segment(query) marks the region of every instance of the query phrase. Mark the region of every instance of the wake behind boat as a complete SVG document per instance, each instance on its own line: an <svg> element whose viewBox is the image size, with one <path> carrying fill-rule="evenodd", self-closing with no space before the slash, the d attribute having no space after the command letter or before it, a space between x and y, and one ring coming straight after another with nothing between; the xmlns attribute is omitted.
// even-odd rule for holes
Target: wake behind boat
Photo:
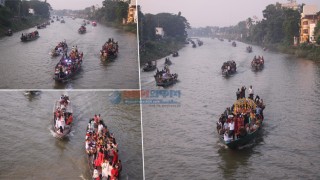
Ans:
<svg viewBox="0 0 320 180"><path fill-rule="evenodd" d="M65 138L71 131L73 119L73 112L72 105L67 95L62 95L60 99L55 102L53 111L52 130L55 137L61 139Z"/></svg>
<svg viewBox="0 0 320 180"><path fill-rule="evenodd" d="M54 79L57 81L61 81L62 82L66 81L75 74L79 71L82 65L83 53L79 53L77 47L73 47L73 48L68 57L64 57L66 56L64 54L62 57L55 67Z"/></svg>
<svg viewBox="0 0 320 180"><path fill-rule="evenodd" d="M241 94L231 107L226 109L224 113L220 117L217 123L217 130L219 137L220 141L231 149L236 149L245 145L251 142L258 134L261 129L264 118L263 113L265 106L262 99L258 95L253 101L253 93L247 99L244 95L245 88Z"/></svg>

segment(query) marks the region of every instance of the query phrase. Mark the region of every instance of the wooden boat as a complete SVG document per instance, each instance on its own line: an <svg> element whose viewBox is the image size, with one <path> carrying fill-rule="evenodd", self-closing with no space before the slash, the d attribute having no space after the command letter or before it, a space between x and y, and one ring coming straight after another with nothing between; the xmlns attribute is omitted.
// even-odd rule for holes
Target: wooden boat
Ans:
<svg viewBox="0 0 320 180"><path fill-rule="evenodd" d="M199 40L198 41L198 46L202 46L203 45L203 41Z"/></svg>
<svg viewBox="0 0 320 180"><path fill-rule="evenodd" d="M13 33L11 29L10 29L4 34L7 36L12 36Z"/></svg>
<svg viewBox="0 0 320 180"><path fill-rule="evenodd" d="M224 62L221 68L222 74L222 76L229 76L235 73L236 71L236 65L235 61L231 60L231 61Z"/></svg>
<svg viewBox="0 0 320 180"><path fill-rule="evenodd" d="M163 64L167 65L171 65L172 63L170 59L168 58L166 58L165 61L165 63Z"/></svg>
<svg viewBox="0 0 320 180"><path fill-rule="evenodd" d="M78 30L79 33L82 34L86 33L86 27L85 26L81 26Z"/></svg>
<svg viewBox="0 0 320 180"><path fill-rule="evenodd" d="M161 71L157 71L157 72L154 76L156 83L157 87L158 86L166 87L172 85L176 83L178 79L178 74L174 73L176 74L170 74L170 71L169 73L167 66L165 69Z"/></svg>
<svg viewBox="0 0 320 180"><path fill-rule="evenodd" d="M20 38L22 42L32 41L38 38L39 38L39 34L38 31L34 31L34 32L26 34L27 35L22 34L21 38Z"/></svg>
<svg viewBox="0 0 320 180"><path fill-rule="evenodd" d="M63 54L67 54L68 48L68 46L66 42L64 41L60 42L59 43L53 50L52 48L51 55L52 57L56 57Z"/></svg>
<svg viewBox="0 0 320 180"><path fill-rule="evenodd" d="M97 24L94 20L92 23L92 26L97 26Z"/></svg>
<svg viewBox="0 0 320 180"><path fill-rule="evenodd" d="M29 91L25 91L24 94L26 96L36 96L42 93L40 92L42 91L36 90L31 90Z"/></svg>
<svg viewBox="0 0 320 180"><path fill-rule="evenodd" d="M55 67L55 71L53 79L57 81L64 82L71 78L73 76L80 70L82 65L83 53L81 53L75 59L71 59L70 57L67 58L63 56L60 61L59 61Z"/></svg>
<svg viewBox="0 0 320 180"><path fill-rule="evenodd" d="M42 25L37 25L37 29L42 29L46 28L46 24L40 24Z"/></svg>
<svg viewBox="0 0 320 180"><path fill-rule="evenodd" d="M180 54L176 51L172 53L172 57L178 57L179 55Z"/></svg>
<svg viewBox="0 0 320 180"><path fill-rule="evenodd" d="M156 61L149 61L149 62L145 64L146 65L142 68L143 70L143 71L147 72L155 70L157 68L157 64Z"/></svg>
<svg viewBox="0 0 320 180"><path fill-rule="evenodd" d="M102 133L107 131L107 127L102 119L100 119L100 116L96 116L90 119L87 126L85 140L85 151L87 156L88 164L89 171L92 179L95 179L102 175L102 179L107 179L108 174L104 174L103 169L104 167L107 172L109 167L113 172L113 167L109 164L114 164L118 172L116 178L118 179L122 169L121 161L119 160L118 149L118 144L117 144L113 134L109 131L102 136L98 131L100 127ZM104 158L106 154L110 158L105 158ZM108 161L104 163L104 162L105 159ZM95 140L99 138L101 140Z"/></svg>
<svg viewBox="0 0 320 180"><path fill-rule="evenodd" d="M261 102L252 100L248 98L241 98L234 103L231 110L232 115L226 116L226 114L222 114L219 119L217 123L217 130L219 137L220 141L225 145L231 149L236 149L245 145L249 144L252 140L256 138L263 125L263 112L265 105ZM227 130L221 125L228 122L233 121L237 124L239 128L235 130L235 139L233 139L229 136ZM250 114L252 111L256 112L257 108L259 108L259 114L253 113L254 118L252 119L250 123L248 121Z"/></svg>
<svg viewBox="0 0 320 180"><path fill-rule="evenodd" d="M72 122L68 125L65 123L68 122L69 115L73 115L72 103L70 101L68 96L67 95L63 95L60 100L57 100L54 104L53 114L53 118L51 123L52 129L52 131L55 137L61 139L65 138L71 131L72 126ZM62 115L59 120L58 114Z"/></svg>
<svg viewBox="0 0 320 180"><path fill-rule="evenodd" d="M251 63L252 70L257 71L262 70L264 66L264 60L263 56L261 57L259 56L258 58L254 57Z"/></svg>
<svg viewBox="0 0 320 180"><path fill-rule="evenodd" d="M233 47L236 47L237 46L235 41L233 41L232 44Z"/></svg>
<svg viewBox="0 0 320 180"><path fill-rule="evenodd" d="M246 51L249 53L253 52L252 51L252 47L251 46L247 46L249 47L246 47Z"/></svg>
<svg viewBox="0 0 320 180"><path fill-rule="evenodd" d="M113 39L110 38L102 47L102 50L100 50L100 59L103 61L108 61L106 60L112 61L116 59L118 55L118 42L114 42Z"/></svg>

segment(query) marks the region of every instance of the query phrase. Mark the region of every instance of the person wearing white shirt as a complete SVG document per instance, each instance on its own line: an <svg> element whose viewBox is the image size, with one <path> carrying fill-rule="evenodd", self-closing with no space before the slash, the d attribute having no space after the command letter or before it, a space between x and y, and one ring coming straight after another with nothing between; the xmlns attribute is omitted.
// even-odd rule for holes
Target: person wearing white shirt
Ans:
<svg viewBox="0 0 320 180"><path fill-rule="evenodd" d="M254 91L253 90L252 85L250 86L248 92L249 90L249 98L253 100L254 95Z"/></svg>
<svg viewBox="0 0 320 180"><path fill-rule="evenodd" d="M235 131L234 133L235 124L233 119L230 119L232 120L228 123L229 129L229 136L233 135L232 136L234 141L235 137Z"/></svg>

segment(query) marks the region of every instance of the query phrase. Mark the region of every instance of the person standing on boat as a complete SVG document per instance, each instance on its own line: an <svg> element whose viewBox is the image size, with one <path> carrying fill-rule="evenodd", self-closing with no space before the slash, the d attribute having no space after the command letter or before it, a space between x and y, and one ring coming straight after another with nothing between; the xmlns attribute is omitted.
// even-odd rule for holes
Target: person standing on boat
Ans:
<svg viewBox="0 0 320 180"><path fill-rule="evenodd" d="M236 93L237 100L240 99L240 92L241 94L239 87L238 90Z"/></svg>
<svg viewBox="0 0 320 180"><path fill-rule="evenodd" d="M252 85L250 85L248 92L249 90L249 98L253 100L254 95L254 91L252 87Z"/></svg>
<svg viewBox="0 0 320 180"><path fill-rule="evenodd" d="M231 115L229 116L230 120L230 121L228 125L229 129L229 138L231 135L234 141L235 138L235 133L234 132L235 128L235 124L233 118L233 116Z"/></svg>
<svg viewBox="0 0 320 180"><path fill-rule="evenodd" d="M247 87L243 86L241 87L241 91L240 95L241 93L240 98L245 98L245 92L246 88Z"/></svg>

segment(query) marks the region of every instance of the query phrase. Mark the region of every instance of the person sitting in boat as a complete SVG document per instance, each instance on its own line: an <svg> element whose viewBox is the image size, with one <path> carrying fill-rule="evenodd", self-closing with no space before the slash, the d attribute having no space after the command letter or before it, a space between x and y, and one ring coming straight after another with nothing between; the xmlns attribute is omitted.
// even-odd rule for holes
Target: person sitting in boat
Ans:
<svg viewBox="0 0 320 180"><path fill-rule="evenodd" d="M67 125L68 125L72 124L73 120L73 118L72 113L71 113L68 118L66 124Z"/></svg>

